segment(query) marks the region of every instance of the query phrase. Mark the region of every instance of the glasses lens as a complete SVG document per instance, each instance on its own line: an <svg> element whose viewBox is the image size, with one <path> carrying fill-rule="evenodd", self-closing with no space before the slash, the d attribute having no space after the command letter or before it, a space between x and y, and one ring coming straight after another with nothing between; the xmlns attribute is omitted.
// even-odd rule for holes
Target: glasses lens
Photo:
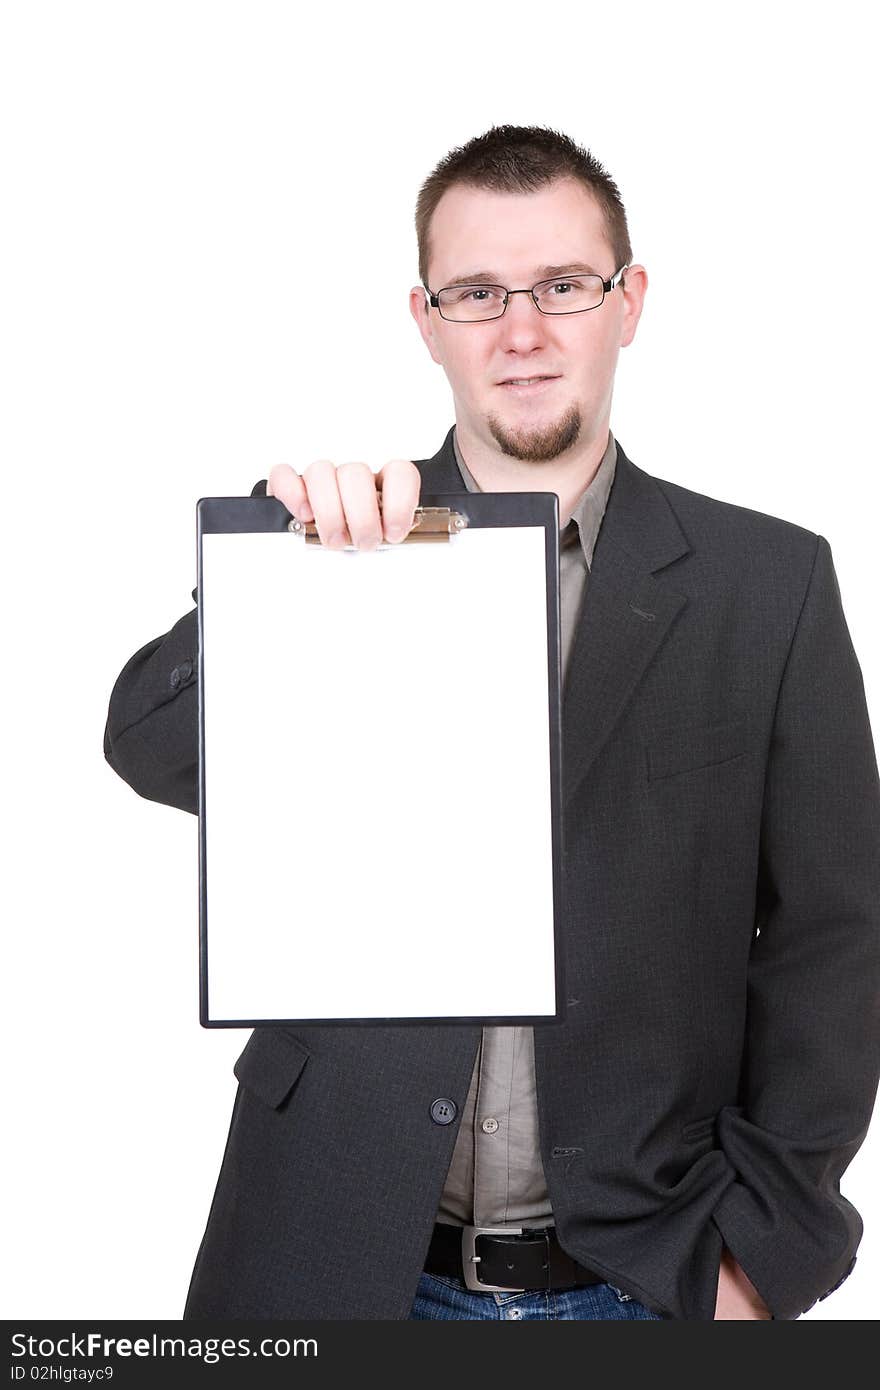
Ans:
<svg viewBox="0 0 880 1390"><path fill-rule="evenodd" d="M586 274L569 278L542 282L533 289L541 311L549 314L577 312L594 308L601 304L604 296L603 282L599 275Z"/></svg>
<svg viewBox="0 0 880 1390"><path fill-rule="evenodd" d="M443 289L438 294L438 301L442 316L452 321L477 321L500 316L504 311L505 290L502 286L486 285L466 285Z"/></svg>

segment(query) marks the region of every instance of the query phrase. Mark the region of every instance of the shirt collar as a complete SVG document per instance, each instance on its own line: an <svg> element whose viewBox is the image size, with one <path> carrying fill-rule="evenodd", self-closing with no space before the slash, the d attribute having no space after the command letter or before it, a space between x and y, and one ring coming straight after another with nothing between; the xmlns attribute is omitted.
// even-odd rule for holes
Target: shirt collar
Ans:
<svg viewBox="0 0 880 1390"><path fill-rule="evenodd" d="M613 482L617 459L617 446L613 435L609 429L608 444L596 472L574 507L571 519L560 534L560 549L575 544L579 537L588 569L591 568L593 553ZM453 444L456 462L468 491L476 492L482 491L462 458L457 439L457 431L453 428Z"/></svg>

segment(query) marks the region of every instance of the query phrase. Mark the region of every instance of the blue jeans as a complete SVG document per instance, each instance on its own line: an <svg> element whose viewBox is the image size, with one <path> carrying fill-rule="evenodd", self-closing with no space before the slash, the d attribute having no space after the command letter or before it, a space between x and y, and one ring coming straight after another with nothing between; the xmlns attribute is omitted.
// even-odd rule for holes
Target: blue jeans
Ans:
<svg viewBox="0 0 880 1390"><path fill-rule="evenodd" d="M663 1320L624 1291L606 1283L582 1285L567 1289L517 1292L471 1292L462 1281L452 1276L422 1273L409 1319L521 1320Z"/></svg>

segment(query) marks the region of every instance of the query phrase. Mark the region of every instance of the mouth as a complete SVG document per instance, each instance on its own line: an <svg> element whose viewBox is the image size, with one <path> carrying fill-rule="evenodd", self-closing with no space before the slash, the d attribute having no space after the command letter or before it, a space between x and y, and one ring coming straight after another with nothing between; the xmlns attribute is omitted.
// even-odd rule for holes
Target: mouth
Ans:
<svg viewBox="0 0 880 1390"><path fill-rule="evenodd" d="M509 393L516 395L537 395L549 388L551 384L561 378L557 376L539 375L538 376L509 378L497 384Z"/></svg>

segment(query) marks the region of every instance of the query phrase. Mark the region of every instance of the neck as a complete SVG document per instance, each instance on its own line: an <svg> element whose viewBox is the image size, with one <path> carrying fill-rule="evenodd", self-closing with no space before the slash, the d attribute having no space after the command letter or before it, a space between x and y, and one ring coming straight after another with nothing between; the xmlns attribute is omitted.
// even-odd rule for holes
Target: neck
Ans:
<svg viewBox="0 0 880 1390"><path fill-rule="evenodd" d="M466 465L481 489L487 492L503 492L535 491L556 493L559 503L560 529L568 523L578 501L595 476L608 445L609 426L607 418L590 440L578 442L576 446L557 458L549 461L533 461L517 459L503 453L493 440L490 446L465 426L456 421L456 437L459 449Z"/></svg>

